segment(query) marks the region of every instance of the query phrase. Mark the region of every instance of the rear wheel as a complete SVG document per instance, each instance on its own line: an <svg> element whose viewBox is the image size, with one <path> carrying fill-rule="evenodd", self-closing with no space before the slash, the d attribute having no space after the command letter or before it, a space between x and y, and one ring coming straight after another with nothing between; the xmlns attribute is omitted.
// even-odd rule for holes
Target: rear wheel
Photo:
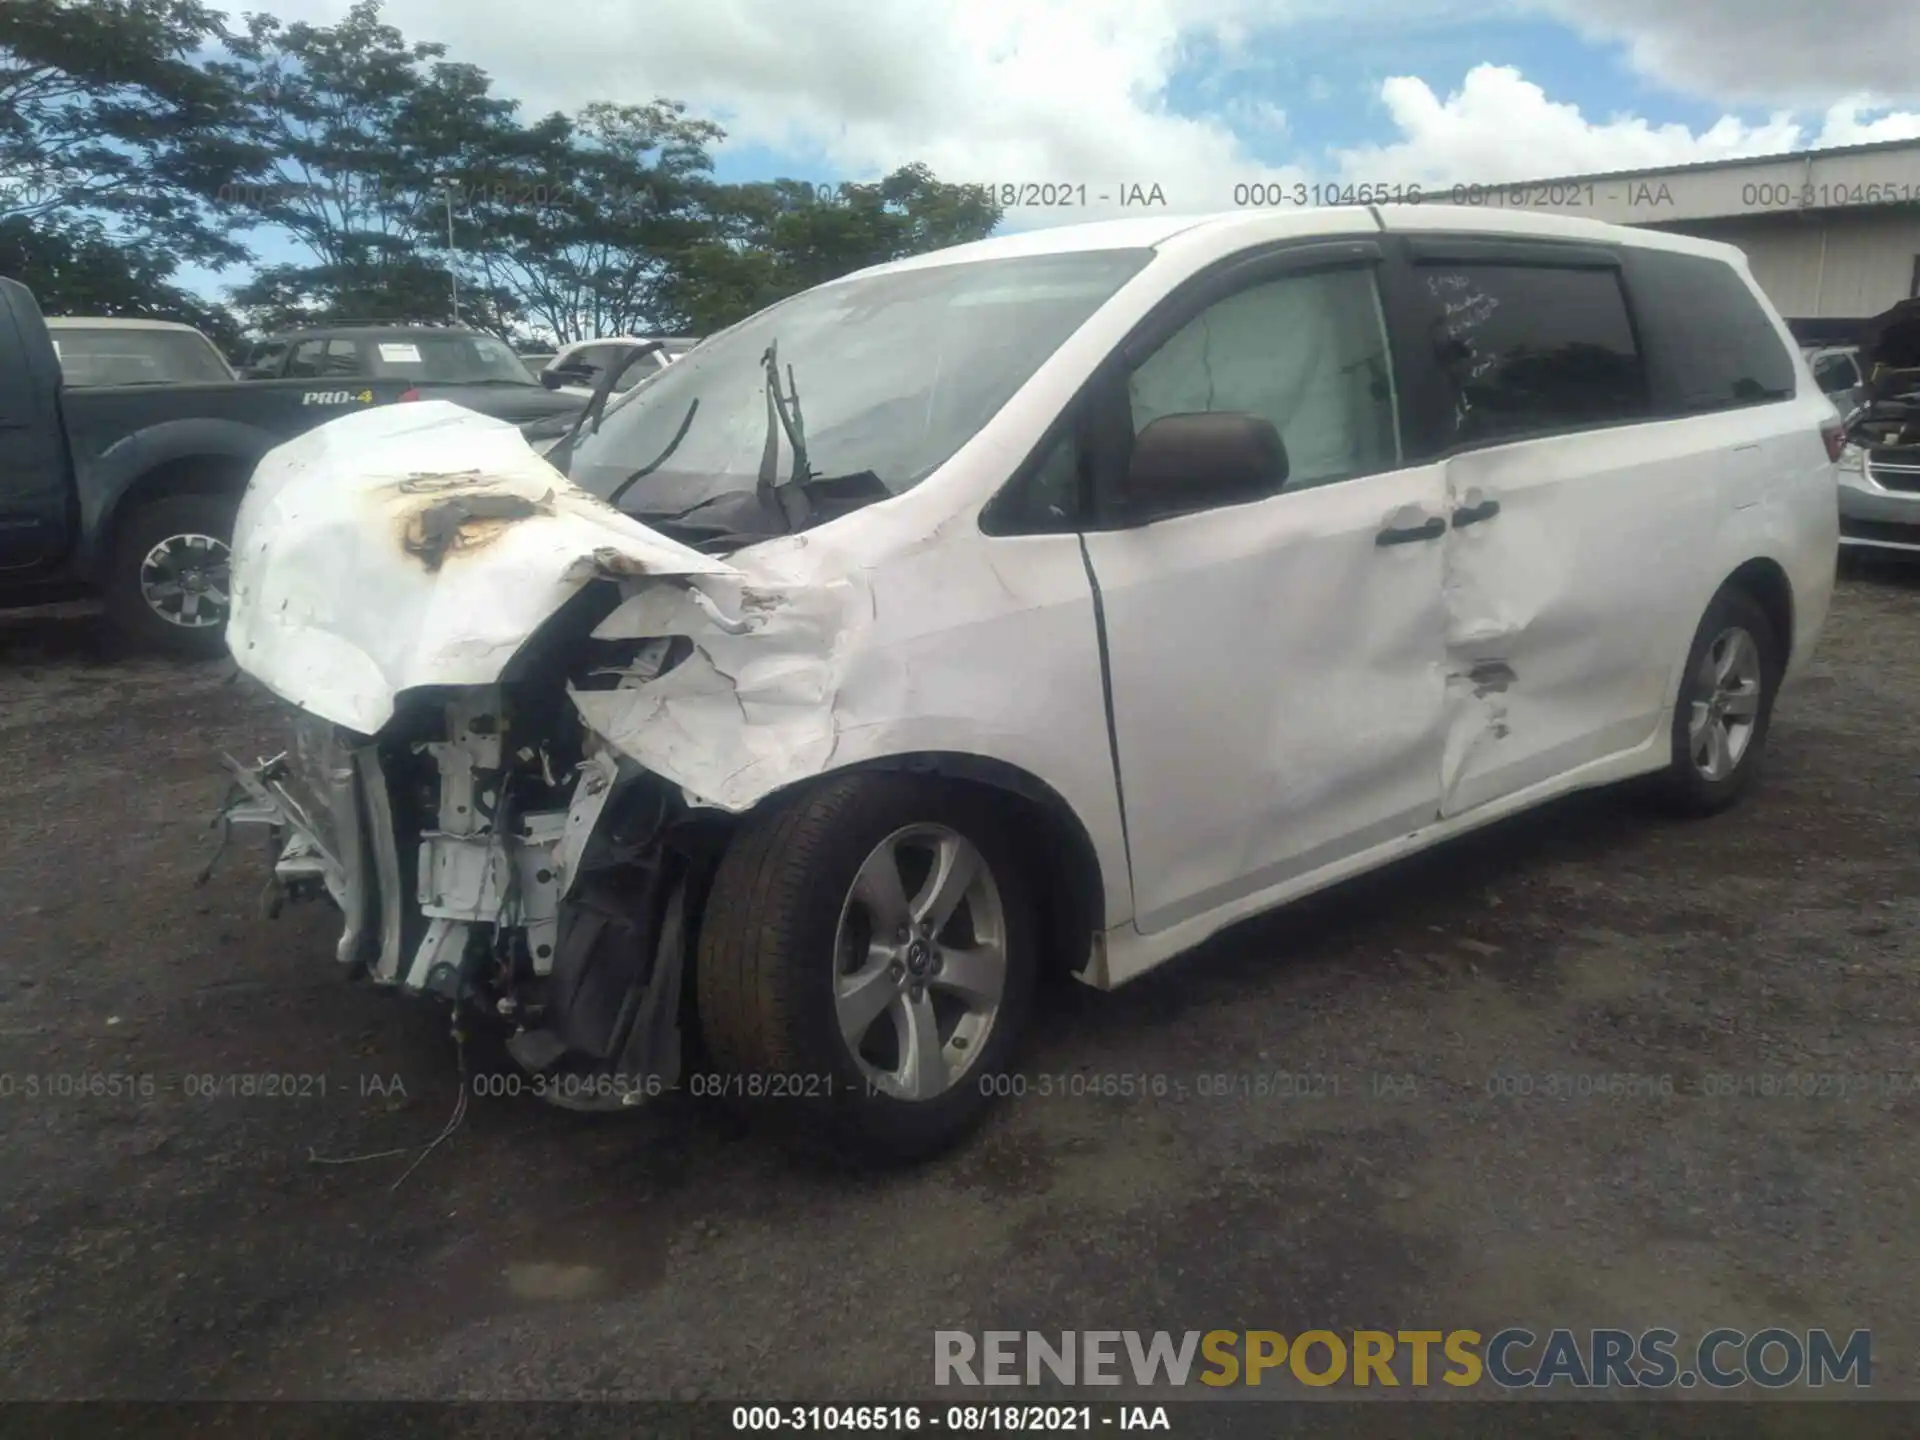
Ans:
<svg viewBox="0 0 1920 1440"><path fill-rule="evenodd" d="M1760 768L1783 666L1780 643L1763 608L1745 591L1728 587L1715 596L1695 634L1677 698L1671 734L1672 756L1667 770L1655 777L1654 794L1665 808L1683 815L1713 814L1735 803L1751 786Z"/></svg>
<svg viewBox="0 0 1920 1440"><path fill-rule="evenodd" d="M212 658L226 654L225 629L230 609L230 540L235 508L231 497L188 495L165 498L138 507L119 522L106 589L108 618L127 638L139 646L191 658Z"/></svg>
<svg viewBox="0 0 1920 1440"><path fill-rule="evenodd" d="M722 861L706 905L697 959L697 1001L701 1031L721 1088L750 1119L771 1119L784 1135L866 1158L910 1159L954 1142L981 1117L1028 1024L1037 970L1035 912L1007 826L987 795L925 777L874 772L834 779L747 821Z"/></svg>

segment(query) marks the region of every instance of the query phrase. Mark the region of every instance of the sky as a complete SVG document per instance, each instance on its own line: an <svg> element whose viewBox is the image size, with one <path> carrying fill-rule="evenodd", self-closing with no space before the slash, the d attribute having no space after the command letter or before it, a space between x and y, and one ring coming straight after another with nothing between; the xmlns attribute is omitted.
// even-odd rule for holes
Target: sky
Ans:
<svg viewBox="0 0 1920 1440"><path fill-rule="evenodd" d="M869 180L917 159L951 182L1055 187L1070 203L1009 209L1004 230L1142 212L1122 202L1158 195L1175 214L1233 209L1251 183L1447 186L1575 175L1920 136L1920 5L1871 0L1484 0L827 0L700 0L687 4L610 0L386 0L385 17L412 40L437 40L494 76L496 92L520 99L526 117L603 100L679 99L729 131L715 155L719 179ZM247 0L246 8L322 23L342 18L350 0ZM1920 184L1920 173L1885 179Z"/></svg>

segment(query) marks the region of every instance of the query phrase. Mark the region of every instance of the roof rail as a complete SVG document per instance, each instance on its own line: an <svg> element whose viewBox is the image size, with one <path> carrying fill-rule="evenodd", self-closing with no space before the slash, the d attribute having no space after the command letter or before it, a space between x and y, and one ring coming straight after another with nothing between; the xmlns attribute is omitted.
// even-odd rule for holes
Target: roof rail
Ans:
<svg viewBox="0 0 1920 1440"><path fill-rule="evenodd" d="M330 318L305 320L289 326L279 327L280 333L290 333L307 330L377 328L429 328L468 331L476 329L463 321L458 322L428 317L386 317L382 318Z"/></svg>

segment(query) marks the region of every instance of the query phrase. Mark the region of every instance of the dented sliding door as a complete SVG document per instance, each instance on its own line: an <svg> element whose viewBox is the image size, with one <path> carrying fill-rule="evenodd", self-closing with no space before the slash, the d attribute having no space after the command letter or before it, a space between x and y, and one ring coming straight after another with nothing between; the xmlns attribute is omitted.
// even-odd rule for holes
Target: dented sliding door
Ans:
<svg viewBox="0 0 1920 1440"><path fill-rule="evenodd" d="M1647 743L1660 724L1677 615L1685 608L1712 496L1675 425L1650 421L1645 378L1615 259L1608 250L1582 246L1481 244L1440 255L1434 245L1417 268L1452 406L1445 465L1448 529L1444 544L1447 641L1447 740L1441 778L1441 814L1456 816Z"/></svg>

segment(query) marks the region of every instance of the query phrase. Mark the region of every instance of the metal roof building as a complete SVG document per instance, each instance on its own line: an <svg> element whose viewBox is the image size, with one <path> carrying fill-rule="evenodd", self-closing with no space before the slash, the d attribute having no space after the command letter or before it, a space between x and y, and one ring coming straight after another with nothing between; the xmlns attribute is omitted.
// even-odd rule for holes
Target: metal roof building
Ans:
<svg viewBox="0 0 1920 1440"><path fill-rule="evenodd" d="M1809 151L1757 158L1479 187L1458 187L1453 195L1431 197L1573 215L1688 234L1735 244L1746 252L1755 277L1804 340L1848 339L1857 324L1920 292L1920 139Z"/></svg>

